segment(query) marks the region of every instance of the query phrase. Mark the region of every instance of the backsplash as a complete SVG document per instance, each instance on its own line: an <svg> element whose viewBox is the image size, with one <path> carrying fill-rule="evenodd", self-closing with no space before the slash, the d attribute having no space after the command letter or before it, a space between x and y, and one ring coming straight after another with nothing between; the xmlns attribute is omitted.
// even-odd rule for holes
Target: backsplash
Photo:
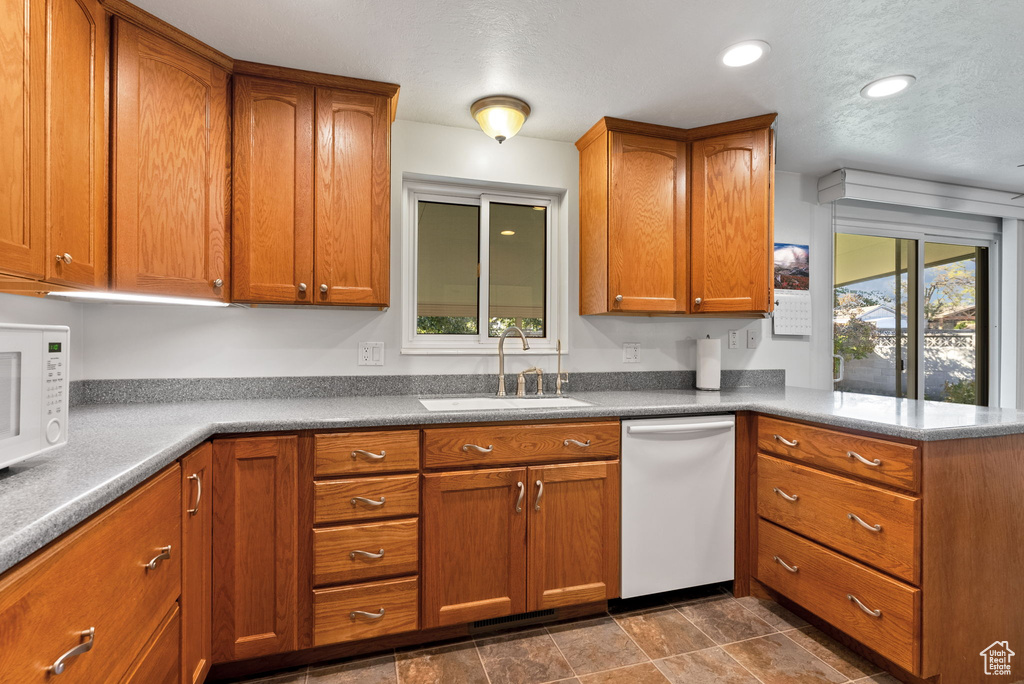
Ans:
<svg viewBox="0 0 1024 684"><path fill-rule="evenodd" d="M150 379L90 380L73 381L70 386L70 405L153 403L213 400L244 400L286 398L316 398L342 396L440 395L485 394L496 391L495 375L461 374L453 375L323 376ZM669 390L693 390L695 385L695 371L675 371L605 372L573 372L562 389L565 394L588 391ZM722 388L753 387L777 388L785 386L786 371L779 369L762 370L722 370ZM544 376L545 394L554 394L556 377L551 373ZM515 395L517 374L508 374L505 378L508 395ZM527 384L527 394L533 394L536 388L535 379L530 377Z"/></svg>

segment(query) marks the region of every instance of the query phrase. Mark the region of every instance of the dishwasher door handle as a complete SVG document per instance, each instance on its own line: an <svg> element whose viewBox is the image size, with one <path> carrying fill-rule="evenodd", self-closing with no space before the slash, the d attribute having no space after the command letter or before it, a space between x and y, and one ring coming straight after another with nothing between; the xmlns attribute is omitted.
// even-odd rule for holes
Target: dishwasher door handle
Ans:
<svg viewBox="0 0 1024 684"><path fill-rule="evenodd" d="M733 421L712 421L714 422L674 424L644 425L627 425L627 434L673 434L697 432L726 429L730 429L734 427Z"/></svg>

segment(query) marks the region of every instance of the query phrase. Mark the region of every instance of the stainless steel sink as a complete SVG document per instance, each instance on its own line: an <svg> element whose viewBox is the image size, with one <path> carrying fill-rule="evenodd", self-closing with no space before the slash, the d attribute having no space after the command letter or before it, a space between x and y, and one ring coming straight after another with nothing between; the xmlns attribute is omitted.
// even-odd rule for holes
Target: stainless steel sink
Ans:
<svg viewBox="0 0 1024 684"><path fill-rule="evenodd" d="M588 402L566 397L466 397L458 398L419 399L420 403L429 411L463 411L535 408L556 408L590 406Z"/></svg>

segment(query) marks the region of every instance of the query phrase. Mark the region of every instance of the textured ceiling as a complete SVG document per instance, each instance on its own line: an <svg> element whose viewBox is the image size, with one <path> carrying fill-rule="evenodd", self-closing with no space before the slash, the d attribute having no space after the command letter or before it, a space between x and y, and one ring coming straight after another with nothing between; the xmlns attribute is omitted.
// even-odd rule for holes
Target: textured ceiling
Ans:
<svg viewBox="0 0 1024 684"><path fill-rule="evenodd" d="M1024 113L1024 0L590 0L172 0L134 0L140 6L235 58L400 83L398 118L472 128L468 105L479 96L508 93L525 99L534 110L521 135L573 142L603 115L688 127L775 111L779 113L778 166L784 170L820 175L845 166L1024 192ZM723 47L751 37L766 40L773 46L769 58L747 68L727 69L716 60ZM862 86L878 77L902 73L913 73L919 81L907 93L888 100L867 101L858 94Z"/></svg>

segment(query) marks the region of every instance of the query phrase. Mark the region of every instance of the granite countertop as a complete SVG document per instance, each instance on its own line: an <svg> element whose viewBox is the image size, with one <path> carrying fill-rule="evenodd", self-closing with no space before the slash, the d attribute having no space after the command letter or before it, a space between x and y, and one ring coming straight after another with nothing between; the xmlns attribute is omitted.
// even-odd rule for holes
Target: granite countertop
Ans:
<svg viewBox="0 0 1024 684"><path fill-rule="evenodd" d="M0 572L12 567L213 435L229 433L501 421L657 416L753 411L923 441L1024 433L1024 412L787 387L778 389L750 388L707 392L683 390L580 392L570 395L593 405L573 408L434 412L426 411L415 396L364 396L145 404L83 405L70 410L69 444L0 472Z"/></svg>

